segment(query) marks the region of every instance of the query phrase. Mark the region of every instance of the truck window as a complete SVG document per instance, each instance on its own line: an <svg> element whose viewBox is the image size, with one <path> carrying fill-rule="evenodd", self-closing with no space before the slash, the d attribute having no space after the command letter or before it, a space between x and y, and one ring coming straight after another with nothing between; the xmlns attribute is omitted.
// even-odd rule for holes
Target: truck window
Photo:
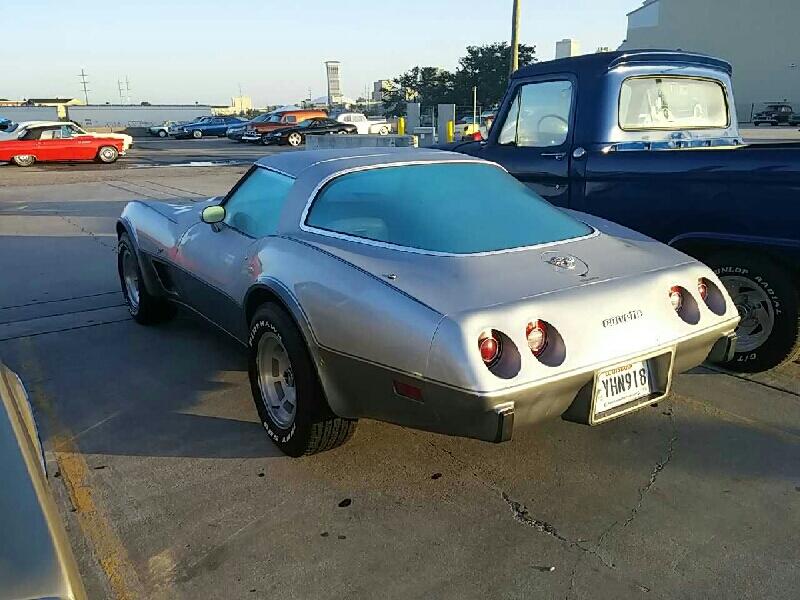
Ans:
<svg viewBox="0 0 800 600"><path fill-rule="evenodd" d="M628 78L622 82L619 100L619 127L624 130L667 129L726 128L729 124L728 108L724 88L719 82L708 79L681 77L648 76Z"/></svg>
<svg viewBox="0 0 800 600"><path fill-rule="evenodd" d="M520 87L498 138L498 143L502 145L513 145L523 147L543 147L560 146L566 142L569 131L569 118L572 102L572 85L570 81L561 80L526 84Z"/></svg>

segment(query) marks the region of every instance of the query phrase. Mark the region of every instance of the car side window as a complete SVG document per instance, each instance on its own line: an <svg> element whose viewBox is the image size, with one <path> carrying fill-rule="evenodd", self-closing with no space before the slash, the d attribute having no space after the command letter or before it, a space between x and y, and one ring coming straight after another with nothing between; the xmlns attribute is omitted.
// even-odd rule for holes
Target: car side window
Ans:
<svg viewBox="0 0 800 600"><path fill-rule="evenodd" d="M246 178L233 193L224 204L226 211L224 222L231 227L250 237L257 238L268 236L275 233L287 194L294 182L293 178L262 168L256 168Z"/></svg>
<svg viewBox="0 0 800 600"><path fill-rule="evenodd" d="M572 103L572 85L570 81L560 80L526 84L520 87L505 120L498 138L498 144L525 147L547 147L560 146L566 142L569 132L569 119Z"/></svg>
<svg viewBox="0 0 800 600"><path fill-rule="evenodd" d="M297 121L297 117L293 115L289 115L285 117L285 122L290 123L296 123Z"/></svg>
<svg viewBox="0 0 800 600"><path fill-rule="evenodd" d="M29 139L50 140L57 139L61 139L58 130L54 129L47 129L45 130L41 130L39 134L38 138L27 138Z"/></svg>

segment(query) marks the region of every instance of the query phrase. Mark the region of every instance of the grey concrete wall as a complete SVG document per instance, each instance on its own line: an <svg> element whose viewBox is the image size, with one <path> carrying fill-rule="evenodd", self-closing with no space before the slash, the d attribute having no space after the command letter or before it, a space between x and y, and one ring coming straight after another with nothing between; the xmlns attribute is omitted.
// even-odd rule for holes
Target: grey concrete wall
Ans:
<svg viewBox="0 0 800 600"><path fill-rule="evenodd" d="M68 118L84 126L91 127L119 127L123 128L140 127L147 127L160 124L167 120L180 121L187 121L202 116L212 116L211 106L205 105L157 105L147 106L125 105L93 105L83 106L77 105L67 107Z"/></svg>
<svg viewBox="0 0 800 600"><path fill-rule="evenodd" d="M447 123L451 121L455 122L456 112L456 108L454 104L438 104L437 109L437 133L438 139L443 143L447 141Z"/></svg>
<svg viewBox="0 0 800 600"><path fill-rule="evenodd" d="M306 149L311 150L337 148L382 147L416 147L416 140L415 136L409 135L402 136L398 135L317 135L306 137Z"/></svg>
<svg viewBox="0 0 800 600"><path fill-rule="evenodd" d="M735 100L739 121L749 121L752 105L772 101L800 99L800 36L797 32L800 4L797 0L771 0L767 3L750 0L659 0L630 16L627 40L621 45L620 49L649 48L680 49L713 55L732 62ZM795 111L800 111L800 106L795 106Z"/></svg>
<svg viewBox="0 0 800 600"><path fill-rule="evenodd" d="M0 117L4 117L16 122L31 121L58 121L58 115L57 107L31 106L16 106L12 107L0 107Z"/></svg>

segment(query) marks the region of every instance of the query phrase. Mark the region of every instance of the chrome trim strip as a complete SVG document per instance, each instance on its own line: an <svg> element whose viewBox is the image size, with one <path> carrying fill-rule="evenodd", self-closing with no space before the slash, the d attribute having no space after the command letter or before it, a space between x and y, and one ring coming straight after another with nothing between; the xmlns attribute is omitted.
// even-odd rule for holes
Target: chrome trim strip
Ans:
<svg viewBox="0 0 800 600"><path fill-rule="evenodd" d="M306 224L310 209L317 196L324 186L334 179L351 173L400 166L438 164L487 164L498 168L508 173L506 169L497 163L481 159L466 159L434 161L407 161L355 167L332 174L324 178L313 190L301 214L299 229L305 232L330 238L339 239L376 247L403 252L432 256L461 258L486 256L539 249L587 239L599 236L601 231L588 224L573 217L572 218L582 223L591 229L590 233L582 236L527 246L498 250L470 253L455 253L434 251L415 248L354 236L311 226Z"/></svg>

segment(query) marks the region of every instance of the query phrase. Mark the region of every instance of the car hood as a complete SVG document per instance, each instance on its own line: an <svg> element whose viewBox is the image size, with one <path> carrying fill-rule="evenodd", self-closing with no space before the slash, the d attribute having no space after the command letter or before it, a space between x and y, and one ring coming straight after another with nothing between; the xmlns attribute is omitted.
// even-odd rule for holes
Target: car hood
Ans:
<svg viewBox="0 0 800 600"><path fill-rule="evenodd" d="M585 216L596 228L594 233L583 238L522 249L473 255L446 256L404 251L328 237L310 236L304 240L372 274L444 315L453 314L515 302L554 292L663 269L696 261L682 253L645 236L609 222Z"/></svg>

